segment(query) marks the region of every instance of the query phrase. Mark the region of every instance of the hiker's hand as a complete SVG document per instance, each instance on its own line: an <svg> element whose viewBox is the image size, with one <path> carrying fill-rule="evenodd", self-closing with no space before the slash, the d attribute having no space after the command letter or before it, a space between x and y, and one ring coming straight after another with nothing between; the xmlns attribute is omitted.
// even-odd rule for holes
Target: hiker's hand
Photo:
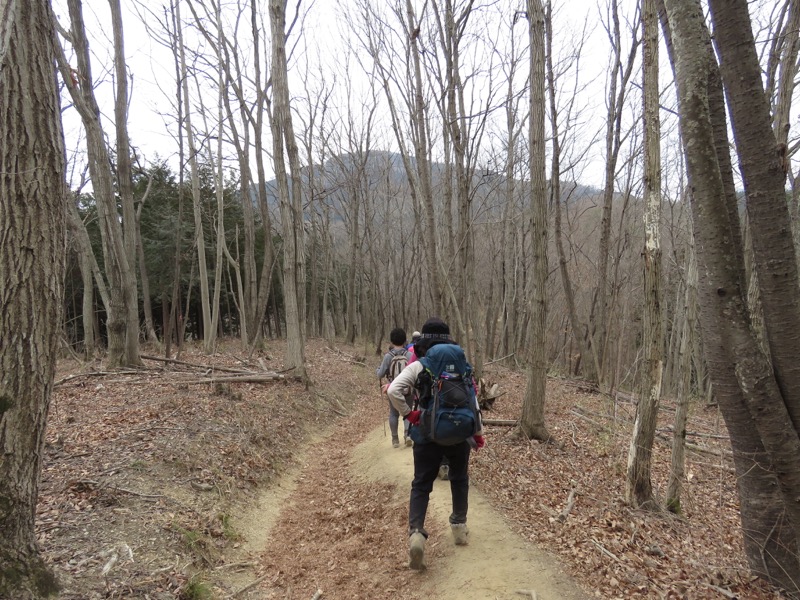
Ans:
<svg viewBox="0 0 800 600"><path fill-rule="evenodd" d="M391 384L387 383L381 386L381 393L383 394L387 394L387 391L390 385Z"/></svg>
<svg viewBox="0 0 800 600"><path fill-rule="evenodd" d="M405 419L412 425L418 425L420 420L421 410L411 410L406 416L405 414Z"/></svg>
<svg viewBox="0 0 800 600"><path fill-rule="evenodd" d="M484 436L480 435L474 435L473 438L476 444L475 449L477 450L476 451L484 447L486 443L485 440Z"/></svg>

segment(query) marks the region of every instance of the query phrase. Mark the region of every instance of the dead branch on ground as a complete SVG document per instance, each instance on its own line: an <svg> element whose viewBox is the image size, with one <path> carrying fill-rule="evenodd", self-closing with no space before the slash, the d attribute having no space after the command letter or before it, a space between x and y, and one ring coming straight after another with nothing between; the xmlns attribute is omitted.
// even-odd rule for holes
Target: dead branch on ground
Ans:
<svg viewBox="0 0 800 600"><path fill-rule="evenodd" d="M482 419L482 423L485 425L502 426L515 426L520 422L517 420L489 419Z"/></svg>
<svg viewBox="0 0 800 600"><path fill-rule="evenodd" d="M564 522L574 507L577 493L577 490L573 488L570 492L568 496L567 503L564 509L559 514L557 518L560 522Z"/></svg>

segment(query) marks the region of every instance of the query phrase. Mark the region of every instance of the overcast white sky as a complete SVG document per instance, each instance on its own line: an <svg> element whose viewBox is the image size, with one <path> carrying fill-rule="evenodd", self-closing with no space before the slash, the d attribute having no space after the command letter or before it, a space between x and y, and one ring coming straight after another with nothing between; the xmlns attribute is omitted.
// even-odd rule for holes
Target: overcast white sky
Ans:
<svg viewBox="0 0 800 600"><path fill-rule="evenodd" d="M126 54L132 79L129 124L131 140L150 161L159 156L173 162L177 149L170 97L174 96L175 76L171 53L153 39L142 21L143 17L153 29L158 29L156 15L163 18L163 9L156 8L164 2L123 0ZM572 0L556 3L555 46L563 48L573 47L577 38L585 38L586 48L581 66L581 84L590 86L577 94L586 111L577 128L586 144L603 128L605 72L608 58L607 41L600 21L598 3L594 0ZM109 10L107 0L84 0L84 10L92 42L94 78L101 82L98 92L102 110L108 115L112 115L111 48ZM341 20L343 0L316 0L308 17L305 30L311 53L341 64L340 32L347 29ZM576 178L583 183L600 186L602 182L602 140L593 147ZM80 127L75 111L67 108L64 115L68 152L80 146L77 138ZM524 0L484 0L480 5L498 13L510 15L524 8ZM633 17L635 0L626 0L621 11L625 17ZM62 23L67 23L66 10L56 1L56 12ZM516 36L526 36L527 25L523 22L516 25ZM298 85L299 65L295 64L290 85ZM665 102L672 105L674 94L671 90L665 96ZM486 35L511 35L499 30ZM665 66L664 79L669 79L671 74ZM106 133L113 136L113 128L108 126ZM581 32L588 21L588 33ZM637 82L641 76L637 73L632 77ZM634 106L630 110L630 118L634 118ZM297 95L302 91L295 88L291 91ZM189 12L184 8L184 20ZM382 4L384 0L373 0Z"/></svg>

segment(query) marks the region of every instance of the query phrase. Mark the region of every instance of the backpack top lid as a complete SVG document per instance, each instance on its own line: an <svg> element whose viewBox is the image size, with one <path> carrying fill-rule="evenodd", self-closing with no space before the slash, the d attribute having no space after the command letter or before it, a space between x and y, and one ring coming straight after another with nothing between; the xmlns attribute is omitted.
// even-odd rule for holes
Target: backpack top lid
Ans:
<svg viewBox="0 0 800 600"><path fill-rule="evenodd" d="M439 378L441 374L446 373L452 376L464 376L472 373L472 369L466 358L465 354L462 348L454 343L441 343L435 345L428 350L426 354L420 361L428 372L435 378Z"/></svg>

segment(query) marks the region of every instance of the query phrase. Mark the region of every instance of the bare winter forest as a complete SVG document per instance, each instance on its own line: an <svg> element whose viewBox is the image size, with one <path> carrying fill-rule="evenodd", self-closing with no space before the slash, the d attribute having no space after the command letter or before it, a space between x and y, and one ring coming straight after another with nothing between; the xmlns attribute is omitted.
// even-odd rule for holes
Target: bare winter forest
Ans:
<svg viewBox="0 0 800 600"><path fill-rule="evenodd" d="M726 431L700 432L721 437L735 485L736 542L730 546L758 582L800 598L800 303L796 249L800 240L800 194L794 174L798 141L793 95L800 68L800 0L606 0L571 2L532 0L158 0L0 0L0 447L0 598L43 598L56 588L36 515L51 396L58 360L69 362L75 376L145 373L156 356L175 366L192 347L210 360L224 347L248 367L249 384L287 380L326 393L308 365L310 340L365 350L347 360L363 365L384 353L391 328L418 329L431 314L445 319L482 380L481 398L492 400L493 367L520 375L509 440L536 441L563 450L563 426L549 422L547 377L571 380L611 403L576 418L625 436L626 456L616 474L620 505L639 514L670 514L692 521L686 502L689 416L717 410ZM665 431L662 408L670 406L668 469L654 450ZM286 349L278 369L264 358L278 339ZM629 427L617 429L620 405L633 406ZM494 500L501 503L508 480L499 477Z"/></svg>

